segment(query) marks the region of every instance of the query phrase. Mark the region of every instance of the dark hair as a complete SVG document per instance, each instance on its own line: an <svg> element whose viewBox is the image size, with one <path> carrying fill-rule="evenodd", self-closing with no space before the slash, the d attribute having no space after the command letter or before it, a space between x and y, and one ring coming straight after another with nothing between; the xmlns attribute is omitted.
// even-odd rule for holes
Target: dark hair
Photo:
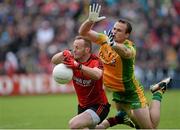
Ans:
<svg viewBox="0 0 180 130"><path fill-rule="evenodd" d="M81 39L85 41L84 42L85 47L91 48L90 49L90 53L92 50L92 45L90 40L86 37L81 36L77 36L76 35L75 40Z"/></svg>
<svg viewBox="0 0 180 130"><path fill-rule="evenodd" d="M122 19L120 19L117 21L123 23L127 25L126 33L129 33L130 34L132 30L132 26L131 26L130 22L127 22L129 21Z"/></svg>

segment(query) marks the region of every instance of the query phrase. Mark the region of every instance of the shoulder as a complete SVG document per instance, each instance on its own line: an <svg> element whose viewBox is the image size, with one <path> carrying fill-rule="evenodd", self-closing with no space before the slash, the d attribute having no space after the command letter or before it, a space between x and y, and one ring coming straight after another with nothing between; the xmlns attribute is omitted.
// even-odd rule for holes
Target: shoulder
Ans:
<svg viewBox="0 0 180 130"><path fill-rule="evenodd" d="M124 45L127 47L131 48L131 47L135 49L136 49L136 46L134 42L129 40L125 40Z"/></svg>
<svg viewBox="0 0 180 130"><path fill-rule="evenodd" d="M99 61L100 59L97 55L93 54L92 54L90 59L92 60Z"/></svg>
<svg viewBox="0 0 180 130"><path fill-rule="evenodd" d="M104 45L102 44L107 43L108 39L108 38L105 34L101 33L98 33L97 37L98 35L98 37L96 41L97 44Z"/></svg>
<svg viewBox="0 0 180 130"><path fill-rule="evenodd" d="M102 62L99 57L94 54L92 54L90 60L91 58L90 62L95 65L100 66L102 66Z"/></svg>

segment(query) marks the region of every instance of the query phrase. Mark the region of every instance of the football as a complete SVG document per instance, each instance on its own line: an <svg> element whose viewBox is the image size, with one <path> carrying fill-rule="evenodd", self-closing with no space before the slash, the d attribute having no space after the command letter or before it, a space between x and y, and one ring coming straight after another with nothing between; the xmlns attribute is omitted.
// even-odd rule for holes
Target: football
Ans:
<svg viewBox="0 0 180 130"><path fill-rule="evenodd" d="M68 68L65 64L61 63L59 64L57 64L54 68L52 74L55 81L59 84L66 84L70 82L71 81L73 76L73 72L71 68Z"/></svg>

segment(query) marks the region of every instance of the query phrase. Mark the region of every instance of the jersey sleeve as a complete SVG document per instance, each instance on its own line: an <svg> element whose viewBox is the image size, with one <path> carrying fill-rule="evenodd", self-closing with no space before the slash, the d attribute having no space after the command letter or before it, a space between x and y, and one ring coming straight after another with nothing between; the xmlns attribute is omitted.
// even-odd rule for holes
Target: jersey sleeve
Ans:
<svg viewBox="0 0 180 130"><path fill-rule="evenodd" d="M94 42L97 44L102 45L106 43L107 43L108 39L108 38L105 34L101 33L98 33L98 39Z"/></svg>
<svg viewBox="0 0 180 130"><path fill-rule="evenodd" d="M94 57L93 63L93 67L96 67L100 69L103 69L103 65L101 61L98 57Z"/></svg>
<svg viewBox="0 0 180 130"><path fill-rule="evenodd" d="M98 66L96 66L100 69L103 69L103 65L101 61L99 60L101 59L97 60L98 64Z"/></svg>
<svg viewBox="0 0 180 130"><path fill-rule="evenodd" d="M135 57L136 53L136 47L134 43L130 42L129 43L127 42L128 43L124 45L133 52L133 57Z"/></svg>

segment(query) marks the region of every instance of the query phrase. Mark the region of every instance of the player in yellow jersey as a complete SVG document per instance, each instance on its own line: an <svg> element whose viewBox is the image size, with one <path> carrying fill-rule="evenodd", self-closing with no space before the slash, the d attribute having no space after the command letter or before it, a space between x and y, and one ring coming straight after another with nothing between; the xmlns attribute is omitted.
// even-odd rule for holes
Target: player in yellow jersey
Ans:
<svg viewBox="0 0 180 130"><path fill-rule="evenodd" d="M132 30L131 24L125 20L120 20L115 23L111 32L105 35L92 30L92 26L96 23L106 18L104 16L100 17L99 15L101 8L101 6L97 4L93 4L89 9L89 16L87 20L83 22L79 30L80 35L87 37L93 42L100 45L99 56L103 62L104 68L103 80L106 87L113 91L113 101L115 102L118 113L115 117L111 117L103 121L97 128L107 128L118 124L125 123L124 118L127 114L133 121L136 125L136 128L141 128L152 129L157 128L160 118L160 105L163 94L166 88L170 81L170 77L153 86L152 87L153 96L151 104L149 106L145 97L143 87L140 83L135 77L134 73L134 69L136 50L135 44L132 41L128 40L130 34Z"/></svg>

